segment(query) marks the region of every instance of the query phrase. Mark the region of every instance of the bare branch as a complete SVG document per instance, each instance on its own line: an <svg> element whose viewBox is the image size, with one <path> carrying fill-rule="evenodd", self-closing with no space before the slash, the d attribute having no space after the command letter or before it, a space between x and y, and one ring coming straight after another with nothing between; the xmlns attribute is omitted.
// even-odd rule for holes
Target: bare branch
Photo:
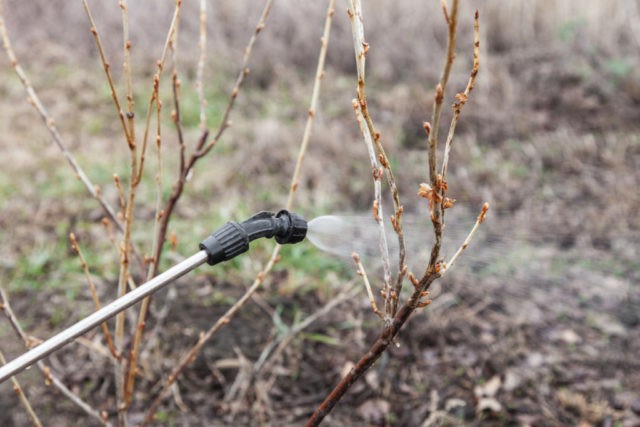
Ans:
<svg viewBox="0 0 640 427"><path fill-rule="evenodd" d="M476 78L479 70L479 14L476 9L474 20L474 38L473 61L473 67L466 87L463 93L456 94L456 101L452 106L454 114L450 126L448 134L446 139L444 153L441 175L443 179L446 182L447 171L451 147L458 120L463 107L468 100L470 94L474 87Z"/></svg>
<svg viewBox="0 0 640 427"><path fill-rule="evenodd" d="M24 407L31 422L34 426L38 427L42 427L42 424L39 419L22 388L17 380L15 376L11 376L11 381L13 385L13 389L17 396L18 396L21 403ZM0 350L0 363L6 364L6 360L3 354Z"/></svg>
<svg viewBox="0 0 640 427"><path fill-rule="evenodd" d="M85 12L90 22L91 27L90 30L95 40L108 84L109 84L111 95L115 105L117 114L121 123L125 138L130 147L132 143L132 137L126 122L124 113L114 85L110 70L110 65L106 57L101 39L88 4L86 0L82 0Z"/></svg>
<svg viewBox="0 0 640 427"><path fill-rule="evenodd" d="M101 309L101 304L88 265L84 256L80 249L79 245L74 234L75 233L70 233L69 238L73 249L76 253L81 262L81 265L89 286L96 310ZM109 350L114 358L118 358L118 352L113 343L108 327L107 322L105 322L100 325L105 336Z"/></svg>
<svg viewBox="0 0 640 427"><path fill-rule="evenodd" d="M135 181L130 188L130 194L134 192L141 179L146 152L150 123L154 101L156 105L157 126L156 131L156 143L160 154L160 143L161 125L160 114L161 102L159 98L159 84L168 50L172 48L173 56L173 78L174 98L176 109L176 123L182 153L184 149L184 142L182 138L182 129L179 117L179 81L177 75L177 38L181 1L177 1L172 19L161 56L157 63L157 70L153 80L153 91L148 104L142 149L140 155L140 165L137 177L131 179ZM128 372L124 381L123 392L123 401L125 407L130 405L133 397L141 341L145 326L151 299L151 297L147 297L142 300L128 362ZM155 275L159 259L152 259L147 272L147 281ZM160 215L161 187L158 186L156 196L156 219ZM156 247L160 244L156 235L153 242ZM161 165L157 173L161 174ZM160 182L157 177L156 186ZM159 165L162 160L159 156ZM181 160L185 159L182 154Z"/></svg>
<svg viewBox="0 0 640 427"><path fill-rule="evenodd" d="M357 267L357 274L361 276L365 285L366 290L369 298L372 309L380 318L384 320L384 315L377 306L366 272L362 263L359 255L355 252L351 255Z"/></svg>
<svg viewBox="0 0 640 427"><path fill-rule="evenodd" d="M445 1L443 0L442 5L448 29L448 38L445 61L440 79L435 91L431 123L425 123L425 130L427 134L428 142L428 166L430 185L433 190L439 199L442 200L443 188L447 185L442 176L436 173L437 167L437 160L436 156L441 113L444 96L452 65L455 58L456 35L457 25L459 0L453 0L451 11L449 12ZM431 204L431 220L434 227L434 232L435 242L432 248L428 266L425 275L432 274L434 271L438 262L442 240L442 236L443 224L441 220L441 210L438 208L434 209Z"/></svg>
<svg viewBox="0 0 640 427"><path fill-rule="evenodd" d="M294 202L294 197L298 187L302 167L313 127L322 80L324 76L324 71L325 61L329 38L334 12L334 6L335 0L330 0L325 21L323 33L314 82L307 119L294 171L292 176L289 195L287 203L287 209L291 209Z"/></svg>
<svg viewBox="0 0 640 427"><path fill-rule="evenodd" d="M307 426L317 426L330 412L355 381L361 377L393 342L399 332L415 310L430 304L428 297L431 284L445 273L447 266L438 259L441 244L443 225L440 217L442 211L453 202L444 197L447 186L443 176L436 174L437 129L439 125L442 102L452 63L454 59L455 39L458 5L458 0L453 0L453 10L449 11L445 0L442 0L442 7L449 31L448 45L444 69L436 91L432 124L425 123L424 127L429 143L429 154L428 159L430 184L422 183L418 195L428 198L436 240L432 248L431 255L426 271L419 281L409 272L409 278L414 287L414 291L410 297L395 314L393 318L383 330L376 340L349 372L339 382L316 409L307 422ZM461 247L451 260L450 265L467 246L486 214L489 204L485 204L474 227ZM366 99L360 95L364 93L364 81L361 77L362 70L358 67L358 83L359 105L363 111L366 107ZM355 29L357 23L358 0L350 0L349 16ZM477 39L474 44L474 67L471 81L467 86L470 92L473 86L478 64L477 49ZM466 101L467 92L457 97L460 108ZM356 42L356 60L359 61L361 57L358 53L358 43ZM475 33L477 38L478 28L477 15L476 13ZM392 223L396 228L396 218L392 218ZM406 274L406 267L402 274ZM370 131L374 134L370 125Z"/></svg>
<svg viewBox="0 0 640 427"><path fill-rule="evenodd" d="M272 6L272 0L268 0L266 3L259 20L251 37L248 44L245 49L241 70L237 77L226 108L217 132L211 140L204 146L198 146L194 157L197 158L204 156L215 146L225 130L230 126L229 118L230 114L245 78L249 73L248 65L253 46L259 34L264 28Z"/></svg>
<svg viewBox="0 0 640 427"><path fill-rule="evenodd" d="M489 207L489 203L484 203L475 223L462 245L458 249L451 259L446 263L445 267L441 273L443 275L451 268L456 260L463 251L466 250L472 239L478 229L480 225L485 219Z"/></svg>
<svg viewBox="0 0 640 427"><path fill-rule="evenodd" d="M130 149L134 150L136 138L135 135L135 125L134 102L130 53L131 51L132 43L129 36L129 17L127 4L127 0L120 0L119 3L122 13L123 47L124 58L123 65L123 69L126 86L126 90L127 110L126 115L128 122L128 140Z"/></svg>
<svg viewBox="0 0 640 427"><path fill-rule="evenodd" d="M200 53L198 60L195 85L199 100L200 108L199 119L200 117L200 129L203 133L207 129L206 116L206 112L207 102L204 93L204 66L206 62L207 30L206 24L207 20L207 4L206 0L200 0L200 25L199 48Z"/></svg>

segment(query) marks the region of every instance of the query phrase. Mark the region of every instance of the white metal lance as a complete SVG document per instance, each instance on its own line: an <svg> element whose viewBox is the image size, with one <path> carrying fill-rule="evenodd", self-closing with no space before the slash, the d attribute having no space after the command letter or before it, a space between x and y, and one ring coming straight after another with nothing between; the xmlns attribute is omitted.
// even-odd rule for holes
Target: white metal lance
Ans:
<svg viewBox="0 0 640 427"><path fill-rule="evenodd" d="M90 315L33 348L0 368L0 383L17 374L102 323L206 262L211 265L231 259L249 249L249 242L261 237L274 238L281 244L301 242L306 235L307 222L299 215L283 210L275 214L268 212L261 212L241 223L229 222L221 227L200 243L200 251L147 282L139 286Z"/></svg>

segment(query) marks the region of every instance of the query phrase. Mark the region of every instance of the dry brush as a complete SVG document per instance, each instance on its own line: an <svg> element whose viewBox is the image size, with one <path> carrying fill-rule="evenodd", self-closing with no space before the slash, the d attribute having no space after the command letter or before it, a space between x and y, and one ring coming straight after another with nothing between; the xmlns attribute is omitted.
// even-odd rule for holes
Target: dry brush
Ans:
<svg viewBox="0 0 640 427"><path fill-rule="evenodd" d="M128 176L113 175L113 183L94 183L73 154L16 56L5 24L4 5L0 0L0 32L5 52L28 97L62 155L87 191L102 209L105 238L112 240L119 259L119 271L114 298L124 295L139 284L156 276L167 245L175 245L176 238L170 232L170 223L198 164L210 154L232 125L231 116L243 86L250 73L249 66L254 45L267 25L273 0L267 0L246 46L239 70L217 127L211 130L205 93L207 54L207 1L200 0L198 54L194 85L198 100L198 138L189 141L182 120L179 42L182 2L177 0L150 80L139 80L133 69L132 52L139 48L131 40L127 0L120 0L123 62L119 82L115 77L104 44L102 31L95 22L89 0L82 0L88 30L92 35L114 109L113 117L121 131L121 149L129 152ZM459 1L453 0L450 7L443 0L442 9L448 32L448 43L441 78L435 89L432 116L424 125L428 149L427 172L428 183L419 184L418 195L427 200L435 238L424 272L417 277L408 270L403 228L403 210L400 194L382 136L375 127L374 114L367 102L365 67L369 46L365 40L364 15L360 0L348 0L348 13L355 54L357 77L353 110L368 153L374 190L372 212L379 231L382 277L378 298L357 253L353 255L373 311L382 320L382 332L368 350L311 415L307 425L318 425L347 391L376 361L395 340L412 313L429 304L429 286L447 272L465 249L487 213L488 205L483 205L475 225L456 253L448 260L443 259L440 250L445 228L445 212L456 201L448 196L447 171L458 118L474 86L479 67L479 19L476 11L472 70L467 86L455 96L452 119L443 145L438 136L449 76L455 55ZM152 424L161 405L171 392L179 407L182 401L176 395L175 383L216 333L230 323L234 317L256 294L280 258L280 246L276 245L245 293L209 327L170 369L159 374L149 402L136 402L136 384L140 379L145 343L157 330L150 332L146 329L152 302L150 297L143 301L134 316L117 315L114 329L106 323L100 326L107 351L88 340L76 340L93 351L102 351L112 364L115 387L114 406L108 411L101 411L68 388L44 362L37 362L45 382L53 385L90 417L104 425L129 426L132 406L145 407L145 412L140 425ZM294 208L317 110L335 7L334 0L328 0L305 127L290 181L286 209ZM296 334L352 296L358 290L348 286L345 290L282 336L270 341L248 375L255 380L279 357ZM144 171L151 167L148 158L155 154L156 160L152 186L156 194L153 205L153 230L144 246L133 240L140 187L145 184ZM0 287L0 307L9 323L28 349L40 342L21 328L5 292ZM83 254L82 242L73 233L68 237L79 260L96 309L101 306L89 263ZM40 425L37 414L15 378L14 387L33 424ZM142 118L136 115L136 96L146 84L151 90ZM169 153L178 157L177 177L168 178L162 165ZM392 262L386 230L390 225L398 242L397 262ZM112 185L118 195L118 205L113 207L99 186ZM389 189L393 212L387 218L383 207L383 184ZM162 99L160 87L167 79L171 88L170 99ZM166 129L162 111L171 107L171 132ZM402 300L403 285L408 281L413 285L410 296ZM163 192L163 183L168 179L174 181L167 196ZM440 169L437 162L438 149L443 151ZM266 382L273 384L273 376Z"/></svg>

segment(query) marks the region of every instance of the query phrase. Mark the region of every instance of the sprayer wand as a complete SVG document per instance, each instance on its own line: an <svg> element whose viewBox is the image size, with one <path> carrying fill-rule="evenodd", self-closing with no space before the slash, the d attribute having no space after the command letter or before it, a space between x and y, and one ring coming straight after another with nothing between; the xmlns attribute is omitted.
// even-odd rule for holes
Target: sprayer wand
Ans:
<svg viewBox="0 0 640 427"><path fill-rule="evenodd" d="M240 223L229 221L200 243L200 251L147 282L139 286L90 315L33 348L0 368L0 383L30 366L117 314L206 262L211 266L231 259L247 251L251 241L263 237L269 238L274 237L279 244L291 244L300 242L305 238L307 230L307 222L299 215L282 210L276 214L269 212L261 212Z"/></svg>

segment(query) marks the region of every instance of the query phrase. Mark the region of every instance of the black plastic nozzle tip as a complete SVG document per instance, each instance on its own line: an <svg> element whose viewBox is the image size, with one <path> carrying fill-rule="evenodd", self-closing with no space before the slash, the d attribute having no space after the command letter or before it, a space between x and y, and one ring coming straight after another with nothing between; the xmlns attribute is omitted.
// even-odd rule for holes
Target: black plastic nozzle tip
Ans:
<svg viewBox="0 0 640 427"><path fill-rule="evenodd" d="M284 222L284 229L275 236L276 241L280 244L293 244L302 241L306 236L308 226L307 225L307 221L300 215L284 210L277 213L276 218Z"/></svg>

